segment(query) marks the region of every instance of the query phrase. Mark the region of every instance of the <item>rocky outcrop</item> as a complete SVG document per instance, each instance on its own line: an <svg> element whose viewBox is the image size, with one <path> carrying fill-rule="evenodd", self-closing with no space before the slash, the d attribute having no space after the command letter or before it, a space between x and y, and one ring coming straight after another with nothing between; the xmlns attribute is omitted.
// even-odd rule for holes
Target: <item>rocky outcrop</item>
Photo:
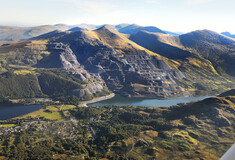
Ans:
<svg viewBox="0 0 235 160"><path fill-rule="evenodd" d="M98 83L92 83L94 84L90 84L84 85L84 89L80 89L74 90L73 89L72 94L76 96L81 97L86 96L84 95L88 94L92 95L99 92L102 92L103 88L104 89L102 85Z"/></svg>
<svg viewBox="0 0 235 160"><path fill-rule="evenodd" d="M76 89L72 91L71 90L71 95L74 95L80 98L90 95L90 96L103 91L105 84L101 77L99 75L95 74L91 74L78 62L77 57L71 49L69 45L70 44L65 44L61 42L58 42L54 43L47 44L49 49L52 54L50 55L46 58L40 61L36 66L44 67L49 68L59 68L65 70L69 72L74 76L82 81L88 81L89 79L93 79L97 82L94 83L89 81L89 84L83 85L83 89Z"/></svg>
<svg viewBox="0 0 235 160"><path fill-rule="evenodd" d="M90 73L98 72L104 80L109 88L114 91L124 94L135 96L147 96L163 98L180 95L183 96L184 90L182 87L175 87L176 83L173 79L181 79L185 78L182 73L178 71L173 69L162 60L156 56L151 56L144 51L137 50L136 54L124 54L126 55L119 54L112 49L106 48L106 50L99 51L103 55L96 54L88 59L84 65L88 69ZM94 65L98 66L91 68L90 66Z"/></svg>
<svg viewBox="0 0 235 160"><path fill-rule="evenodd" d="M128 39L105 27L103 27L95 31L82 31L70 32L63 36L56 36L49 42L49 47L52 54L43 60L42 61L48 60L46 64L56 64L54 68L62 68L70 72L75 76L84 81L87 79L92 78L102 82L105 85L111 90L124 95L133 96L143 96L165 98L179 96L186 96L189 94L181 87L176 85L175 79L181 79L185 78L183 74L180 71L173 69L166 63L156 55L150 55L143 49L134 44L130 43ZM85 89L84 91L77 92L74 94L81 95L85 94ZM88 88L87 92L90 92Z"/></svg>

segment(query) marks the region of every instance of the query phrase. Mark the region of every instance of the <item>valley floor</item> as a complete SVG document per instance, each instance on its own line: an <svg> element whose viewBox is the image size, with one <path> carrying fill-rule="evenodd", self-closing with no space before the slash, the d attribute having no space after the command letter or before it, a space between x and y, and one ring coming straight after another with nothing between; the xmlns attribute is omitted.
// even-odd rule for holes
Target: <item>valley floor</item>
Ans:
<svg viewBox="0 0 235 160"><path fill-rule="evenodd" d="M0 122L0 159L100 159L173 159L177 160L190 159L211 159L217 160L231 147L235 140L235 95L225 95L222 97L215 97L206 99L201 101L168 108L164 107L158 108L128 106L130 107L108 106L80 107L72 105L53 105L45 107L38 111L16 118Z"/></svg>

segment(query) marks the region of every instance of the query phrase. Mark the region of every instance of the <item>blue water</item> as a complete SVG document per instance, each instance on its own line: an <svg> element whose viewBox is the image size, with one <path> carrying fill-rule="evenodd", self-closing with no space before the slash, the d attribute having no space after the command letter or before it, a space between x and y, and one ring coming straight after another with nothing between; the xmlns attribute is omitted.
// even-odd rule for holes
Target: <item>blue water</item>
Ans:
<svg viewBox="0 0 235 160"><path fill-rule="evenodd" d="M42 108L42 106L40 105L30 105L26 106L22 105L1 105L0 103L0 120L5 120L13 118L24 115L30 113L34 111L36 111Z"/></svg>
<svg viewBox="0 0 235 160"><path fill-rule="evenodd" d="M136 106L153 107L168 107L174 105L178 105L176 104L183 103L193 101L195 101L202 100L211 97L211 96L190 97L184 98L170 99L158 100L160 99L155 99L137 98L133 98L123 97L119 95L116 95L116 96L110 99L94 103L90 104L87 105L90 106L101 106L110 105L125 106L129 105Z"/></svg>

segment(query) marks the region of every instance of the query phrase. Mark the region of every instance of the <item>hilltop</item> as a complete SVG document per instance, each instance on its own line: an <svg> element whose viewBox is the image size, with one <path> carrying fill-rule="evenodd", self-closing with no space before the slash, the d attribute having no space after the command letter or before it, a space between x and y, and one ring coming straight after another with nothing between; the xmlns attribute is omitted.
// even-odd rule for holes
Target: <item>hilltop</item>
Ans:
<svg viewBox="0 0 235 160"><path fill-rule="evenodd" d="M235 35L234 35L229 32L224 32L220 33L222 34L229 37L234 38L235 38Z"/></svg>

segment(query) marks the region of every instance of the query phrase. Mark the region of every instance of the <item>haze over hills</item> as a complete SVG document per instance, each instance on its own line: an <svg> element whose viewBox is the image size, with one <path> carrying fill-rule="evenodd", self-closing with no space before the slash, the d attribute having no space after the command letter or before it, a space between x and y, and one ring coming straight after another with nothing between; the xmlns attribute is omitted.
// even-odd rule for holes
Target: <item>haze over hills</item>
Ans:
<svg viewBox="0 0 235 160"><path fill-rule="evenodd" d="M32 27L26 28L17 28L5 26L0 26L0 41L12 41L25 40L42 34L50 32L56 30L66 30L70 28L66 25L45 25L43 26Z"/></svg>
<svg viewBox="0 0 235 160"><path fill-rule="evenodd" d="M11 41L26 40L43 34L56 30L66 31L67 30L78 27L79 28L93 30L101 27L105 25L101 25L83 24L75 25L57 24L55 25L45 25L33 27L16 27L4 26L0 26L0 41ZM119 32L127 34L132 34L142 30L150 32L159 33L166 33L175 35L176 33L171 32L163 31L156 27L152 26L147 26L145 27L134 24L120 24L116 25L106 25L108 26L119 31Z"/></svg>
<svg viewBox="0 0 235 160"><path fill-rule="evenodd" d="M131 25L118 29L119 32L127 34L134 34L138 32L144 30L142 31L146 31L156 33L167 33L163 31L156 27L151 26L145 27L139 26L134 24L132 25Z"/></svg>
<svg viewBox="0 0 235 160"><path fill-rule="evenodd" d="M235 35L230 33L231 32L224 32L220 33L222 34L229 37L234 38L235 38Z"/></svg>
<svg viewBox="0 0 235 160"><path fill-rule="evenodd" d="M98 25L88 24L82 23L84 24L72 25L61 24L51 25L46 25L31 27L20 27L4 26L0 26L0 41L13 41L24 40L38 36L55 30L59 30L63 31L78 27L79 28L88 29L93 30L101 27L106 25ZM105 24L108 26L119 31L120 32L126 34L135 34L140 31L145 31L155 33L161 33L173 35L181 35L185 33L178 32L174 32L162 30L154 26L142 26L135 24L130 24L124 23L122 24L115 25ZM228 32L221 33L229 37L234 38L234 35L233 35Z"/></svg>
<svg viewBox="0 0 235 160"><path fill-rule="evenodd" d="M55 25L45 25L33 27L24 27L20 28L18 27L0 26L0 41L11 41L26 40L43 34L54 31L55 30L60 30L62 31L69 30L76 27L81 28L93 29L97 27L98 26L86 24L76 25L69 25L61 24L57 24Z"/></svg>

